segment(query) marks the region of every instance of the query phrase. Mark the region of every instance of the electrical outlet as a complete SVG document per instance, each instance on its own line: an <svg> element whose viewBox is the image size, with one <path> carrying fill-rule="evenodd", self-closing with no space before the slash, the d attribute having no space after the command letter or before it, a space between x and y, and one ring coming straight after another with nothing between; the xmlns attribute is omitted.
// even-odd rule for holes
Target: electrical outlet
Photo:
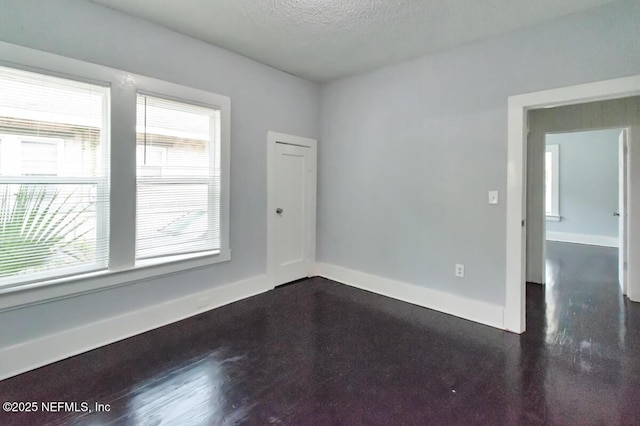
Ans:
<svg viewBox="0 0 640 426"><path fill-rule="evenodd" d="M455 276L460 278L464 277L464 265L462 264L456 264L455 267Z"/></svg>

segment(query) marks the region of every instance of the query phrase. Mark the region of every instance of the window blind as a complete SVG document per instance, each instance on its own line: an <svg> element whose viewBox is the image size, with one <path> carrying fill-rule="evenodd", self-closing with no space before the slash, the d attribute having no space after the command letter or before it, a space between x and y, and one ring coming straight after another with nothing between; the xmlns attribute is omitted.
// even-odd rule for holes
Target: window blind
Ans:
<svg viewBox="0 0 640 426"><path fill-rule="evenodd" d="M109 159L108 127L109 123L109 89L102 86L0 66L0 182L0 286L16 284L102 269L108 265Z"/></svg>
<svg viewBox="0 0 640 426"><path fill-rule="evenodd" d="M136 260L208 251L218 251L220 247L220 110L139 93L137 97L137 133L136 140L137 176L136 256Z"/></svg>

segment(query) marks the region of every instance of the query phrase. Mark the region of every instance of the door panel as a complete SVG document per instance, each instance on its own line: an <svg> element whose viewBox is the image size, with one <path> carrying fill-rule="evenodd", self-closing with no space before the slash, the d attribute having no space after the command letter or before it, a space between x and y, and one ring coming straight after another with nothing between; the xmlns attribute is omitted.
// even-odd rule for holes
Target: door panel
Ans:
<svg viewBox="0 0 640 426"><path fill-rule="evenodd" d="M312 168L310 162L311 148L277 143L276 148L275 194L276 208L271 214L275 215L275 273L278 284L284 283L309 276L309 236L307 231L310 225L310 186L311 182L310 175Z"/></svg>

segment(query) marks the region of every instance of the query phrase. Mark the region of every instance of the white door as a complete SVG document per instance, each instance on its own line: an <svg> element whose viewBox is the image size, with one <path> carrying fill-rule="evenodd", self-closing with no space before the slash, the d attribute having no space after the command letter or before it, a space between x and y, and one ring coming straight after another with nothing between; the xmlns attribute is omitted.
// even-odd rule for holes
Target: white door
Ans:
<svg viewBox="0 0 640 426"><path fill-rule="evenodd" d="M619 191L619 195L618 199L619 203L618 212L614 213L618 215L619 223L619 263L618 267L619 271L619 284L623 294L627 295L627 273L626 269L627 249L626 227L627 209L627 194L626 187L627 181L626 176L627 172L626 161L626 130L621 130L619 137L619 182L618 187Z"/></svg>
<svg viewBox="0 0 640 426"><path fill-rule="evenodd" d="M315 259L315 216L316 150L315 141L307 139L277 134L272 140L270 162L269 166L271 179L269 185L268 220L271 233L269 237L269 253L270 273L274 285L282 284L302 278L310 276L313 263Z"/></svg>

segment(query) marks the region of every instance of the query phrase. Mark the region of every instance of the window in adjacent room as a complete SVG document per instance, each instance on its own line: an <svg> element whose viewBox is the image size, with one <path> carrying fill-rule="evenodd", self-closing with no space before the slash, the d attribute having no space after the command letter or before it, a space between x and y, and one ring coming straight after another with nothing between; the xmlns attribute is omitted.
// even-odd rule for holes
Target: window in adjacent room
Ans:
<svg viewBox="0 0 640 426"><path fill-rule="evenodd" d="M545 155L545 211L547 220L560 220L559 209L559 149L558 145L547 145Z"/></svg>
<svg viewBox="0 0 640 426"><path fill-rule="evenodd" d="M4 67L0 67L0 175L0 285L30 282L107 268L108 257L109 167L108 117L109 89L102 86Z"/></svg>
<svg viewBox="0 0 640 426"><path fill-rule="evenodd" d="M205 252L219 253L220 247L221 166L220 155L220 109L140 93L137 97L137 131L136 140L137 176L136 260L160 258L171 256Z"/></svg>

